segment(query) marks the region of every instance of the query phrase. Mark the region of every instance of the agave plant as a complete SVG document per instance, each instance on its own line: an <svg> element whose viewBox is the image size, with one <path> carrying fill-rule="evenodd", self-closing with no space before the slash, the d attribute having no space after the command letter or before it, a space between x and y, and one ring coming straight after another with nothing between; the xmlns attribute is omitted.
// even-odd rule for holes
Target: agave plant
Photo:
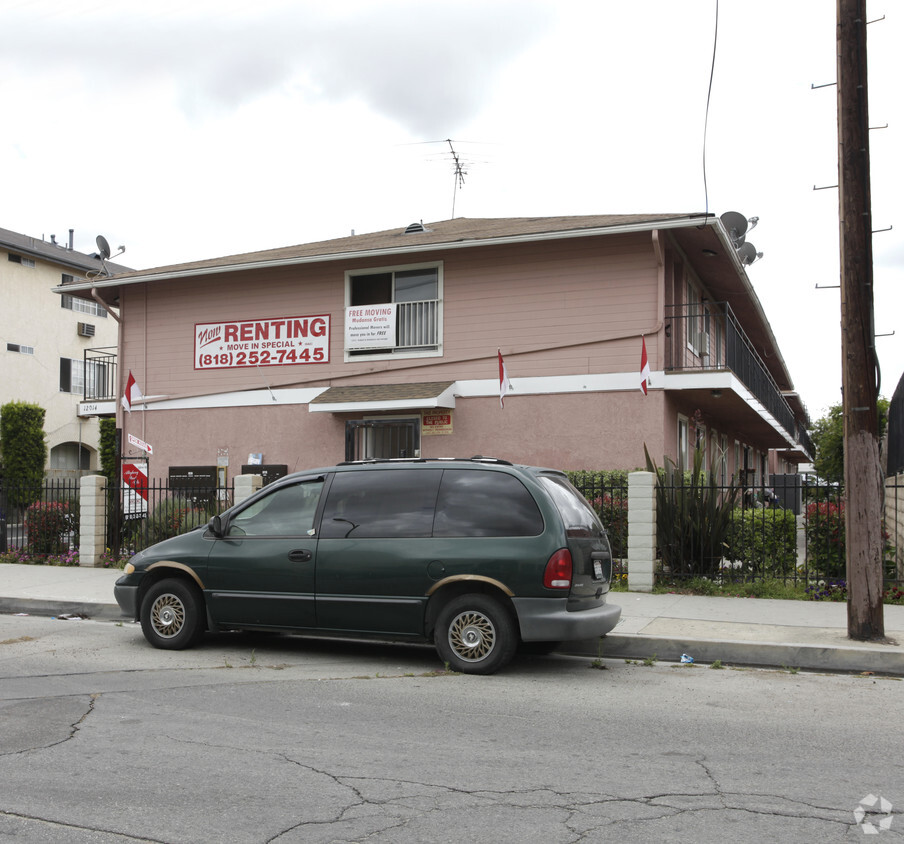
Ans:
<svg viewBox="0 0 904 844"><path fill-rule="evenodd" d="M727 488L718 488L712 475L703 469L703 453L701 449L695 449L693 469L688 473L679 471L675 463L666 457L664 468L658 469L644 446L647 470L656 474L657 542L663 565L673 574L713 577L718 574L721 560L726 554L733 513L741 490L734 484Z"/></svg>

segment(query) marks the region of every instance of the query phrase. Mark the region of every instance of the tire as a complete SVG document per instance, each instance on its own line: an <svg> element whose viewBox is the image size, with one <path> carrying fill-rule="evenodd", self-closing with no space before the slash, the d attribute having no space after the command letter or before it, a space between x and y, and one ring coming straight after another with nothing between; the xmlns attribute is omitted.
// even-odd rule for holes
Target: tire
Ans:
<svg viewBox="0 0 904 844"><path fill-rule="evenodd" d="M202 595L195 586L181 579L165 579L151 586L141 602L140 620L143 633L148 642L156 648L178 650L190 647L200 639L205 629L205 618Z"/></svg>
<svg viewBox="0 0 904 844"><path fill-rule="evenodd" d="M507 608L496 599L487 595L477 593L463 595L453 599L440 611L434 636L435 645L440 657L451 669L462 673L483 675L495 673L511 661L516 651L519 639L514 618Z"/></svg>

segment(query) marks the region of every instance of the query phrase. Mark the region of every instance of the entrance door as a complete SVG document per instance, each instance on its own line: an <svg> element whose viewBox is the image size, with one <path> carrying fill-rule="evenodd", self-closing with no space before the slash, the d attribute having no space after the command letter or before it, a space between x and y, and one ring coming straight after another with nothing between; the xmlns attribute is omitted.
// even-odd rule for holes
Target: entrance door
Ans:
<svg viewBox="0 0 904 844"><path fill-rule="evenodd" d="M418 418L411 419L351 420L346 422L346 447L345 460L350 461L373 459L389 459L420 457L420 427Z"/></svg>

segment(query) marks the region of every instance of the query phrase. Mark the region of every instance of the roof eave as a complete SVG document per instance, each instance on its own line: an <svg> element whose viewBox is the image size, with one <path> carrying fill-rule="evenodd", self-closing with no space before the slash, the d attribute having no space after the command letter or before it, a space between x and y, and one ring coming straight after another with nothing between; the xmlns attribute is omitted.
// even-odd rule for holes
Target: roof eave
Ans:
<svg viewBox="0 0 904 844"><path fill-rule="evenodd" d="M58 293L84 290L122 287L150 282L272 268L385 256L420 253L431 251L515 244L593 236L634 233L662 229L682 228L691 225L701 225L701 215L608 226L508 235L487 238L443 241L415 244L401 247L391 246L370 249L232 263L219 266L207 266L182 269L175 268L159 272L150 272L124 278L97 279L85 283L73 282L53 289ZM703 218L702 223L711 225L715 218Z"/></svg>

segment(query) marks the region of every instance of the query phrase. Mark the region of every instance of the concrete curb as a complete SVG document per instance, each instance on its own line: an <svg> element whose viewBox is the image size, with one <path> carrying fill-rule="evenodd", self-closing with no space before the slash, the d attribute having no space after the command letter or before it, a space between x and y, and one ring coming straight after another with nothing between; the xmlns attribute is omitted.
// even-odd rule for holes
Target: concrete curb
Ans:
<svg viewBox="0 0 904 844"><path fill-rule="evenodd" d="M698 639L683 637L670 638L638 634L609 634L603 637L601 645L595 640L570 643L563 647L562 653L592 657L638 659L645 659L655 655L657 660L680 662L682 654L688 654L698 663L710 664L718 660L722 663L750 666L856 673L868 672L894 676L904 676L904 653L898 650L886 649L878 643L863 647L838 645L826 646L801 643L779 643L755 641Z"/></svg>
<svg viewBox="0 0 904 844"><path fill-rule="evenodd" d="M114 604L72 601L66 601L18 598L0 598L0 614L11 614L24 613L35 616L54 617L66 614L80 615L93 620L122 620L124 617L119 606Z"/></svg>

